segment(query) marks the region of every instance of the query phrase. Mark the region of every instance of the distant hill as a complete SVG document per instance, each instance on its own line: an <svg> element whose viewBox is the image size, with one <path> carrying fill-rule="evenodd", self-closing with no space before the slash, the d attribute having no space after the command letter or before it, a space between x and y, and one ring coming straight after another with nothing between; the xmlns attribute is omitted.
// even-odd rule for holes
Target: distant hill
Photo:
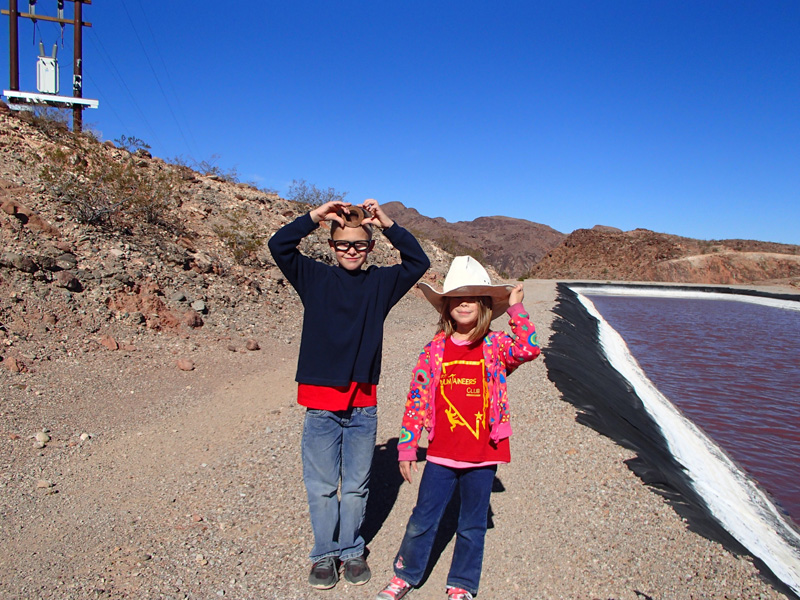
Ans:
<svg viewBox="0 0 800 600"><path fill-rule="evenodd" d="M423 215L413 208L409 208L398 202L390 202L383 205L384 210L394 219L413 232L434 242L443 249L455 255L469 254L510 278L517 278L528 273L535 264L563 241L567 236L549 226L520 219L501 216L480 217L472 221L462 221L451 223L441 217L432 218Z"/></svg>
<svg viewBox="0 0 800 600"><path fill-rule="evenodd" d="M580 229L573 232L531 269L529 275L536 278L674 282L718 284L775 283L800 286L800 246L750 240L721 240L705 241L640 229L624 232L610 228L596 227L592 229Z"/></svg>
<svg viewBox="0 0 800 600"><path fill-rule="evenodd" d="M700 240L642 229L626 231L610 226L597 225L590 229L578 229L567 236L546 225L504 216L481 217L471 221L449 222L441 217L427 217L397 201L383 205L387 213L420 236L428 239L452 254L470 254L509 278L582 279L624 281L652 281L684 283L720 284L773 283L800 287L800 246L752 240Z"/></svg>

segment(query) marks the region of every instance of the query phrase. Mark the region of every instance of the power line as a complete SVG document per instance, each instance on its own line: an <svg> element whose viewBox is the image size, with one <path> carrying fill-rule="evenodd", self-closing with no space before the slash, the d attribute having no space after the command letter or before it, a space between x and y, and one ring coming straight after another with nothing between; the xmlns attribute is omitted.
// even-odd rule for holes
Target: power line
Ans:
<svg viewBox="0 0 800 600"><path fill-rule="evenodd" d="M155 36L147 18L147 14L144 9L140 0L138 0L138 4L143 17L144 22L149 32L158 57L165 73L168 75L170 72L165 62L159 45L157 36ZM184 116L185 119L186 112L181 105L180 96L176 91L171 77L167 76L167 80L168 84L179 109L179 114ZM191 142L191 149L196 150L197 148L196 141L194 137L192 128L188 126L188 122L186 122L188 132Z"/></svg>
<svg viewBox="0 0 800 600"><path fill-rule="evenodd" d="M114 103L109 101L100 90L100 86L94 80L87 72L86 76L96 89L98 97L103 101L103 107L107 106L115 116L122 127L124 129L127 131L133 131L129 124L123 121L123 120L117 112L114 107Z"/></svg>
<svg viewBox="0 0 800 600"><path fill-rule="evenodd" d="M155 78L158 86L166 102L168 108L184 142L191 153L191 146L188 141L167 97L160 80L153 66L149 56L132 19L125 3L123 1L122 6L130 22L137 39L141 47L151 71Z"/></svg>
<svg viewBox="0 0 800 600"><path fill-rule="evenodd" d="M119 72L113 60L97 35L92 32L88 39L93 43L97 43L102 52L97 52L100 57L110 65L112 73L127 93L131 101L138 112L142 120L158 144L163 147L163 143L160 140L155 130L149 122L145 114L137 103L134 95L125 82L125 80Z"/></svg>

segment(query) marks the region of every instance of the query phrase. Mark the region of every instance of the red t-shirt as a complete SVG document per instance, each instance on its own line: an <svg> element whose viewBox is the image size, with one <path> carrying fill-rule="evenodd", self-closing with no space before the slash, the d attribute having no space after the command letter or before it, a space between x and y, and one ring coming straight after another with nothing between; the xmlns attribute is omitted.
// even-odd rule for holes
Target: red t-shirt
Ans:
<svg viewBox="0 0 800 600"><path fill-rule="evenodd" d="M308 408L335 411L346 410L353 407L365 407L377 405L376 385L368 383L351 382L348 386L323 386L299 383L297 399L299 404Z"/></svg>
<svg viewBox="0 0 800 600"><path fill-rule="evenodd" d="M446 459L473 463L496 462L510 462L509 439L504 439L496 444L489 439L489 421L490 400L487 393L485 367L483 358L482 341L467 345L458 345L448 338L445 344L441 374L435 397L435 411L436 417L435 434L428 447L427 455Z"/></svg>

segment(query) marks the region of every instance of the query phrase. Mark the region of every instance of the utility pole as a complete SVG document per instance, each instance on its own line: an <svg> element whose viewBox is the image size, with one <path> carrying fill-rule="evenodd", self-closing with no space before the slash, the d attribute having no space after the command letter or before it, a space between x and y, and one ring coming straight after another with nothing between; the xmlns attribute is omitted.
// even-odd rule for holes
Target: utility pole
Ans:
<svg viewBox="0 0 800 600"><path fill-rule="evenodd" d="M82 128L82 112L84 108L97 108L100 103L96 100L83 99L82 90L82 27L91 27L91 23L83 22L82 11L83 4L91 4L92 0L58 0L59 17L36 14L30 7L28 13L20 13L18 9L18 0L9 0L9 10L2 10L0 13L9 15L10 69L9 90L4 90L5 97L20 104L9 104L12 109L29 109L24 105L41 104L73 109L73 131L80 132ZM19 91L19 47L18 18L27 18L33 21L40 20L74 26L73 49L73 74L72 97L60 96L50 93L29 93ZM63 1L73 2L74 14L72 20L63 18ZM35 1L29 1L29 7L35 6Z"/></svg>
<svg viewBox="0 0 800 600"><path fill-rule="evenodd" d="M10 30L9 38L10 42L10 88L14 91L19 91L19 73L18 28L18 11L17 0L10 0L9 12L10 18L9 30Z"/></svg>
<svg viewBox="0 0 800 600"><path fill-rule="evenodd" d="M74 2L74 35L73 58L74 67L73 70L73 97L82 98L82 8L83 0L75 1ZM73 107L73 131L79 132L82 131L82 114L83 106L76 104Z"/></svg>

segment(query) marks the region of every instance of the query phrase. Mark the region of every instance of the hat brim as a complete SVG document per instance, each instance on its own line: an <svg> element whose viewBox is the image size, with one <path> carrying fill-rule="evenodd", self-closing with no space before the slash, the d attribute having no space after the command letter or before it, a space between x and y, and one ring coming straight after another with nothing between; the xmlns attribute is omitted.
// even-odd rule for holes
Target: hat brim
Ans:
<svg viewBox="0 0 800 600"><path fill-rule="evenodd" d="M506 284L498 285L468 285L455 288L446 292L438 292L433 287L426 283L419 283L417 286L429 302L433 305L437 312L441 312L443 306L446 298L464 296L487 296L492 298L492 320L497 318L507 311L509 307L509 298L514 286Z"/></svg>

